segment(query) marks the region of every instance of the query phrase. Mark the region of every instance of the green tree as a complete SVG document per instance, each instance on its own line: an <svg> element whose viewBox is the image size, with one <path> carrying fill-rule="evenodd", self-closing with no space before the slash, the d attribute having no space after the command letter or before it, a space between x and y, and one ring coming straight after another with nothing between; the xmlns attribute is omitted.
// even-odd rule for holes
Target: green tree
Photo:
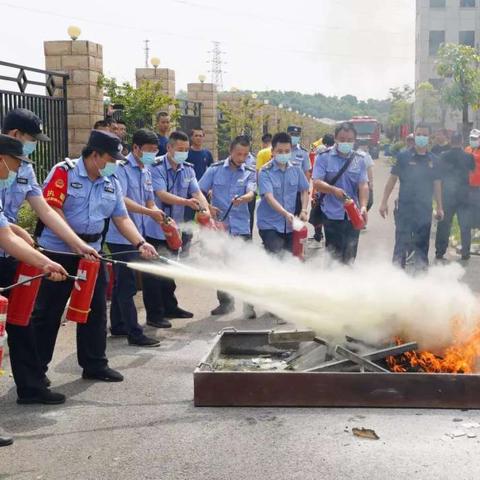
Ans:
<svg viewBox="0 0 480 480"><path fill-rule="evenodd" d="M435 89L431 83L427 82L422 82L417 87L415 91L415 116L421 123L432 122L437 122L440 110L440 93Z"/></svg>
<svg viewBox="0 0 480 480"><path fill-rule="evenodd" d="M462 126L464 137L467 138L471 125L469 121L469 106L475 110L480 108L480 75L479 71L480 57L478 50L472 47L466 45L450 44L448 43L441 46L437 54L437 73L446 80L443 92L444 101L454 110L462 111Z"/></svg>
<svg viewBox="0 0 480 480"><path fill-rule="evenodd" d="M412 99L414 91L410 86L404 85L403 87L390 89L391 101L391 106L388 118L388 135L392 140L400 138L400 127L403 125L412 125Z"/></svg>

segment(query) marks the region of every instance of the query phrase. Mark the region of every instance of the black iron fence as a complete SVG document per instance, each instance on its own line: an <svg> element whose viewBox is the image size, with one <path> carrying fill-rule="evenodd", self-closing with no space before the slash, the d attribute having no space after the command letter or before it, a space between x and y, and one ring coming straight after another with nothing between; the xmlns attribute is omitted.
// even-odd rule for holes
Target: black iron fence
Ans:
<svg viewBox="0 0 480 480"><path fill-rule="evenodd" d="M38 69L0 61L0 125L2 125L5 115L14 108L26 108L37 114L43 120L43 130L50 138L52 142L39 142L36 150L32 156L39 181L43 180L53 165L68 155L67 93L67 84L68 74ZM31 93L26 91L31 88L41 91L38 93Z"/></svg>
<svg viewBox="0 0 480 480"><path fill-rule="evenodd" d="M192 129L196 129L201 128L201 103L183 100L180 100L178 106L179 112L180 110L179 127L180 129L188 134Z"/></svg>

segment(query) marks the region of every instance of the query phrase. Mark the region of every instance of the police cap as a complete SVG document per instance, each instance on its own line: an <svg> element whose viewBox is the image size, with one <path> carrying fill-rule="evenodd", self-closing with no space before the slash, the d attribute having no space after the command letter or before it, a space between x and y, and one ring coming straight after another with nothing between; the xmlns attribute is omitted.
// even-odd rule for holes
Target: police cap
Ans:
<svg viewBox="0 0 480 480"><path fill-rule="evenodd" d="M109 154L113 158L117 160L125 160L125 157L121 154L123 147L119 138L115 135L109 132L97 130L92 130L87 144L87 148L100 151Z"/></svg>
<svg viewBox="0 0 480 480"><path fill-rule="evenodd" d="M23 154L23 144L18 140L8 135L0 134L0 155L8 155L16 158L19 160L27 162L32 163L30 159Z"/></svg>
<svg viewBox="0 0 480 480"><path fill-rule="evenodd" d="M291 135L300 135L302 130L303 129L299 126L293 125L289 125L287 128L287 133L289 133Z"/></svg>
<svg viewBox="0 0 480 480"><path fill-rule="evenodd" d="M4 132L6 132L17 129L21 132L29 134L37 140L44 141L50 141L50 139L47 135L43 133L43 125L41 119L31 111L23 108L16 108L16 109L9 111L4 120L2 128Z"/></svg>

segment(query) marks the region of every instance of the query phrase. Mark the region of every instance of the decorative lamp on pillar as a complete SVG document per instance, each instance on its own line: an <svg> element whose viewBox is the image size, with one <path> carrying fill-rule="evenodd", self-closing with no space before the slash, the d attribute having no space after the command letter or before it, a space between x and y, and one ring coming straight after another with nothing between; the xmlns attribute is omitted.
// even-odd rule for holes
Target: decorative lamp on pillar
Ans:
<svg viewBox="0 0 480 480"><path fill-rule="evenodd" d="M77 40L81 33L81 29L78 27L73 25L68 27L67 32L70 37L73 41Z"/></svg>
<svg viewBox="0 0 480 480"><path fill-rule="evenodd" d="M268 105L269 104L269 100L268 99L264 99L263 103L265 104L263 105Z"/></svg>
<svg viewBox="0 0 480 480"><path fill-rule="evenodd" d="M278 106L279 109L283 109L283 105L281 102Z"/></svg>
<svg viewBox="0 0 480 480"><path fill-rule="evenodd" d="M206 78L207 77L203 74L201 74L198 76L198 80L201 81L199 82L203 84L205 82Z"/></svg>

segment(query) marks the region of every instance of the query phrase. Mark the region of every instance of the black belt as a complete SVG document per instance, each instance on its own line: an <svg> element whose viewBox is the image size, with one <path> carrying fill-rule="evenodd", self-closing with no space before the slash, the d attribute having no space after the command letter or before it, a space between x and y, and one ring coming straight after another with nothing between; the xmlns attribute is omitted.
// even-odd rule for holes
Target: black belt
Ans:
<svg viewBox="0 0 480 480"><path fill-rule="evenodd" d="M90 234L83 234L77 233L77 236L81 239L87 243L94 243L98 241L98 240L102 238L102 232L98 233Z"/></svg>

